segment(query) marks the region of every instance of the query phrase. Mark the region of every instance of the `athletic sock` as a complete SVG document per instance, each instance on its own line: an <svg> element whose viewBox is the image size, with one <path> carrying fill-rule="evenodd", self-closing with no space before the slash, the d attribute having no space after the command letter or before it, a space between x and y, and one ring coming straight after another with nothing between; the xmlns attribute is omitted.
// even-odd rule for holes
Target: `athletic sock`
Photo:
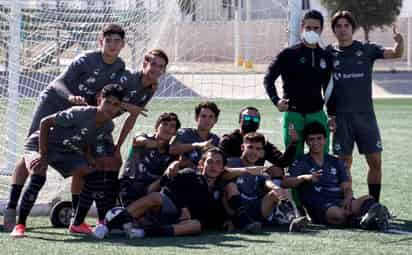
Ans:
<svg viewBox="0 0 412 255"><path fill-rule="evenodd" d="M102 179L103 178L99 177L100 172L95 172L88 174L85 178L85 183L81 193L80 193L78 205L73 223L75 225L79 225L83 223L92 204L94 199L94 194L98 192L100 186L101 186Z"/></svg>
<svg viewBox="0 0 412 255"><path fill-rule="evenodd" d="M146 237L147 236L156 236L171 237L175 236L173 225L163 225L159 226L155 226L145 227L144 229Z"/></svg>
<svg viewBox="0 0 412 255"><path fill-rule="evenodd" d="M97 194L95 197L95 199L99 221L103 221L108 210L116 206L118 195L119 187L118 172L99 172L102 174L95 177L100 179L98 184L95 179L96 185L95 185L98 190L96 190Z"/></svg>
<svg viewBox="0 0 412 255"><path fill-rule="evenodd" d="M228 203L230 207L235 213L234 217L233 218L234 223L237 227L242 228L252 222L252 220L247 213L246 207L242 204L242 201L240 195L236 195L231 197L228 201Z"/></svg>
<svg viewBox="0 0 412 255"><path fill-rule="evenodd" d="M12 184L11 187L9 199L8 203L6 208L11 209L16 209L20 196L22 191L23 185L17 184Z"/></svg>
<svg viewBox="0 0 412 255"><path fill-rule="evenodd" d="M369 191L369 195L373 196L375 198L376 202L379 202L380 200L381 184L368 184Z"/></svg>
<svg viewBox="0 0 412 255"><path fill-rule="evenodd" d="M18 224L21 224L26 225L26 221L29 214L37 198L39 192L44 185L46 180L46 176L36 175L32 175L30 178L29 184L26 190L24 191L20 207L18 222Z"/></svg>
<svg viewBox="0 0 412 255"><path fill-rule="evenodd" d="M77 214L76 213L78 206L80 198L80 195L78 194L73 194L72 192L72 218L75 218L73 217Z"/></svg>

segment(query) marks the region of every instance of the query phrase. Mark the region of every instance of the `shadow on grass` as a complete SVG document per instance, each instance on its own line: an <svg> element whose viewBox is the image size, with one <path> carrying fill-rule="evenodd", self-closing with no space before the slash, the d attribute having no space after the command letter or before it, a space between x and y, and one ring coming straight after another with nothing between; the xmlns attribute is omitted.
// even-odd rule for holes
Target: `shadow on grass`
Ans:
<svg viewBox="0 0 412 255"><path fill-rule="evenodd" d="M176 237L172 238L168 237L153 237L141 239L127 239L123 233L110 234L110 236L103 240L97 240L91 236L81 235L72 235L68 234L67 230L59 230L54 228L46 227L28 228L28 234L27 238L48 241L70 243L101 243L103 244L133 246L156 247L175 247L195 249L209 249L213 246L231 248L240 248L249 246L248 243L252 244L263 243L261 244L272 243L272 241L266 238L273 233L288 233L288 226L269 226L264 228L261 233L254 235L244 234L237 232L230 233L219 231L214 231L208 230L197 236ZM313 234L325 229L325 226L314 225L310 225L301 232L293 234L303 234L301 235Z"/></svg>

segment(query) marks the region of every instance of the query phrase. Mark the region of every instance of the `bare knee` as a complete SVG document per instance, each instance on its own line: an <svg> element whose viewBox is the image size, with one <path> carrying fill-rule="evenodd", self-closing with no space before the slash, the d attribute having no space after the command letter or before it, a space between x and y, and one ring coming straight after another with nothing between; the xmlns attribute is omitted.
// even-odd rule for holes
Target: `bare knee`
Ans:
<svg viewBox="0 0 412 255"><path fill-rule="evenodd" d="M235 195L239 195L240 193L236 184L232 182L231 182L227 184L224 189L224 193L227 198L229 198Z"/></svg>

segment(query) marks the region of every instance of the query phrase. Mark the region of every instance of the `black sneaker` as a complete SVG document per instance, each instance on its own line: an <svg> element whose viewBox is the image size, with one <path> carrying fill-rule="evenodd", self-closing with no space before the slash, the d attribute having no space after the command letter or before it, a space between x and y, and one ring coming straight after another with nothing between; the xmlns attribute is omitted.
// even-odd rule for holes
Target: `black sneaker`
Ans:
<svg viewBox="0 0 412 255"><path fill-rule="evenodd" d="M391 217L391 215L387 207L382 205L378 215L376 219L376 226L378 231L383 232L388 232L389 226L389 220Z"/></svg>
<svg viewBox="0 0 412 255"><path fill-rule="evenodd" d="M302 216L300 217L294 218L291 222L289 226L289 232L301 232L303 228L305 228L309 222L308 218L306 216Z"/></svg>
<svg viewBox="0 0 412 255"><path fill-rule="evenodd" d="M360 223L360 227L363 229L371 230L372 229L377 230L381 232L387 232L389 225L390 214L387 208L379 203L375 203L361 219Z"/></svg>
<svg viewBox="0 0 412 255"><path fill-rule="evenodd" d="M365 215L363 215L360 221L360 228L365 229L372 229L374 226L376 222L376 219L380 213L381 209L381 205L378 203L376 203L371 206Z"/></svg>

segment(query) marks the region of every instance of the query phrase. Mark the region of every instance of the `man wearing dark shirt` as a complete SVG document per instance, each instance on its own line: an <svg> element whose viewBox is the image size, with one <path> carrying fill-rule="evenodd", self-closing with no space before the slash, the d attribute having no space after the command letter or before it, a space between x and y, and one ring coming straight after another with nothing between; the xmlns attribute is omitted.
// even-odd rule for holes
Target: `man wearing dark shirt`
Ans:
<svg viewBox="0 0 412 255"><path fill-rule="evenodd" d="M380 197L382 173L382 162L381 155L383 148L378 125L373 107L372 92L372 73L375 60L401 57L403 52L403 38L395 29L393 30L395 43L394 48L385 48L381 46L370 42L363 43L352 39L353 35L357 28L356 22L350 11L339 11L333 16L331 24L334 33L338 41L336 44L329 45L326 50L330 52L333 58L334 72L334 89L328 104L329 113L332 120L336 120L333 145L334 151L340 158L344 160L348 168L349 174L349 179L351 176L350 171L352 163L352 153L355 142L360 153L364 154L369 168L367 179L369 194L379 201Z"/></svg>
<svg viewBox="0 0 412 255"><path fill-rule="evenodd" d="M109 230L117 226L123 226L130 237L134 237L132 233L140 233L135 237L152 236L156 235L165 236L171 236L186 235L200 233L202 229L215 225L217 221L221 222L220 217L215 217L220 214L220 208L221 200L218 185L219 179L223 171L226 163L226 159L223 152L217 148L210 148L203 154L199 164L199 168L200 172L192 169L184 169L174 173L167 171L160 181L161 191L152 193L132 203L120 213L105 224L96 229L94 233L97 238L103 238L108 234ZM162 225L147 227L140 231L129 227L129 223L134 219L142 218L149 210L157 210L160 221Z"/></svg>
<svg viewBox="0 0 412 255"><path fill-rule="evenodd" d="M129 156L125 163L124 167L120 174L120 195L123 206L128 206L130 203L151 192L149 186L163 175L168 166L175 160L175 157L169 154L169 143L171 138L175 135L180 126L180 121L175 113L162 113L156 122L155 127L155 134L151 135L143 134L136 136L133 141L133 145L129 153Z"/></svg>
<svg viewBox="0 0 412 255"><path fill-rule="evenodd" d="M39 128L41 119L45 117L68 108L75 105L83 105L87 104L96 105L95 96L104 86L115 81L116 73L125 69L125 64L119 56L121 50L124 46L125 31L118 24L109 24L103 28L99 40L100 50L85 53L79 56L68 66L66 70L57 77L40 93L38 102L34 111L34 115L29 129L28 136ZM15 223L16 207L19 200L22 189L28 175L28 172L22 159L16 163L13 174L9 200L5 212L5 229L10 230L13 228Z"/></svg>
<svg viewBox="0 0 412 255"><path fill-rule="evenodd" d="M239 113L239 120L240 128L233 131L232 133L223 135L220 142L219 147L225 152L228 157L240 157L242 153L241 146L243 142L244 135L251 132L256 132L259 128L261 117L257 108L249 106L242 109ZM258 160L255 165L264 165L266 160L267 161L274 165L268 171L273 178L279 177L283 175L283 168L288 167L293 162L296 152L296 144L298 137L296 132L294 129L289 131L291 139L291 143L287 147L284 153L277 149L277 147L268 141L265 142L264 149L264 157Z"/></svg>
<svg viewBox="0 0 412 255"><path fill-rule="evenodd" d="M27 169L30 169L30 181L23 195L20 209L18 222L11 234L12 237L25 237L26 220L37 197L46 180L46 172L49 164L65 178L75 175L84 177L91 173L93 169L89 166L94 164L93 160L90 156L90 145L95 144L97 139L102 135L112 132L114 126L112 119L117 115L120 110L123 94L123 90L120 86L114 85L108 85L103 88L102 95L103 99L98 107L88 106L75 106L68 109L46 117L42 119L39 130L32 133L27 139L25 145L24 159Z"/></svg>
<svg viewBox="0 0 412 255"><path fill-rule="evenodd" d="M304 138L309 148L309 153L302 156L294 162L288 170L288 176L283 179L282 185L285 187L296 187L302 202L311 218L314 223L322 224L358 227L366 229L377 229L381 231L387 231L389 214L386 207L380 204L371 196L366 195L355 199L353 193L347 172L344 165L344 162L333 156L324 153L324 145L326 141L326 131L322 124L316 122L308 124L304 130Z"/></svg>
<svg viewBox="0 0 412 255"><path fill-rule="evenodd" d="M311 10L304 15L301 26L302 30L302 42L281 51L278 55L271 63L264 78L264 85L267 93L270 99L280 112L283 112L283 135L285 146L291 143L291 139L288 133L289 129L295 129L299 135L299 139L296 151L296 155L302 155L304 151L304 142L301 135L304 126L312 121L318 121L328 127L328 120L326 115L323 111L324 101L322 94L322 89L325 89L329 82L332 69L332 65L329 54L321 48L318 44L323 27L323 17L321 13L315 10ZM280 99L276 91L275 82L280 75L283 83L283 98ZM329 150L328 141L325 145L325 152Z"/></svg>

